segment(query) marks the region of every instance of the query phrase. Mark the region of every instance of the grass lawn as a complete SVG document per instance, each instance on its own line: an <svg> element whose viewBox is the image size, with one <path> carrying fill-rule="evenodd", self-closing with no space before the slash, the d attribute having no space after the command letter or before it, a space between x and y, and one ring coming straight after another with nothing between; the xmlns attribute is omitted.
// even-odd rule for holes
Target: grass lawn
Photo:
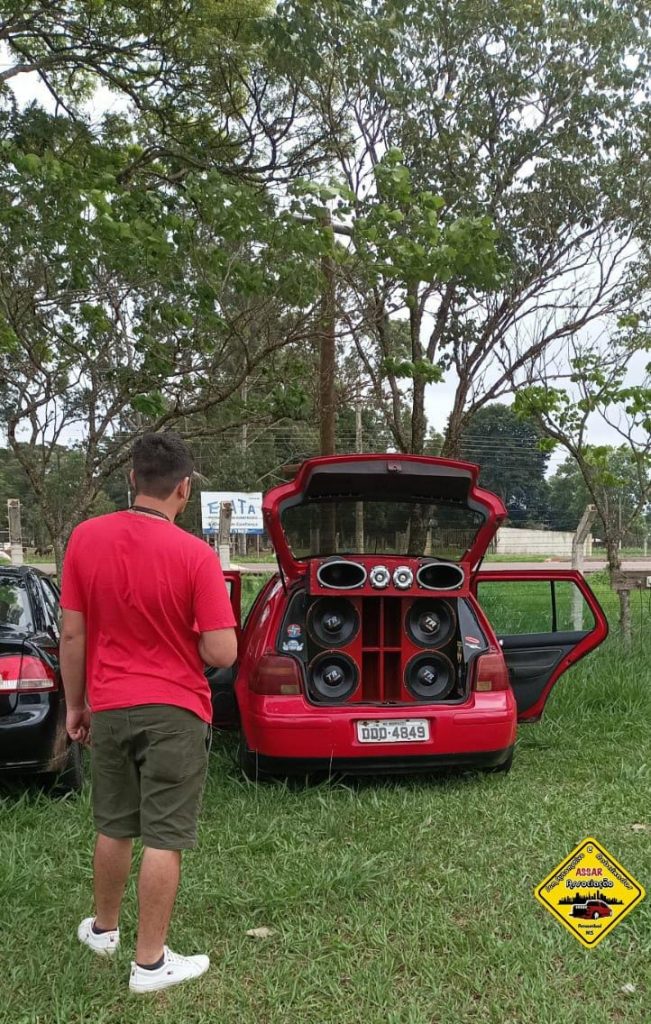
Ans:
<svg viewBox="0 0 651 1024"><path fill-rule="evenodd" d="M432 1024L648 1024L651 1019L651 902L649 896L597 949L585 950L534 900L532 889L584 836L593 835L651 890L651 670L641 645L629 655L613 639L565 676L551 699L542 724L521 728L513 771L506 777L470 773L452 777L330 783L310 788L248 785L234 766L235 737L223 734L215 737L199 850L185 857L184 876L169 943L182 952L210 952L213 967L201 981L154 997L132 997L126 989L136 918L133 884L123 907L123 948L115 962L102 962L76 943L76 923L90 911L91 855L93 837L88 789L79 799L54 800L36 793L10 794L0 801L0 1022L8 1024ZM275 931L267 940L246 937L246 929L264 925Z"/></svg>

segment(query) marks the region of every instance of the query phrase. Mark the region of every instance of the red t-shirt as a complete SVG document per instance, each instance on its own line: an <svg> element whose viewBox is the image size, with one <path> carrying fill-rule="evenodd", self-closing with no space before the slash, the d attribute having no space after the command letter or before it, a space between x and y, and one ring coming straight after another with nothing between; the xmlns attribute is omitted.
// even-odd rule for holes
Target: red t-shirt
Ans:
<svg viewBox="0 0 651 1024"><path fill-rule="evenodd" d="M84 613L86 624L86 668L87 700L93 712L149 704L166 704L186 708L208 722L212 719L210 690L198 650L199 633L236 626L219 559L206 543L161 518L123 511L87 520L73 531L63 562L61 608Z"/></svg>

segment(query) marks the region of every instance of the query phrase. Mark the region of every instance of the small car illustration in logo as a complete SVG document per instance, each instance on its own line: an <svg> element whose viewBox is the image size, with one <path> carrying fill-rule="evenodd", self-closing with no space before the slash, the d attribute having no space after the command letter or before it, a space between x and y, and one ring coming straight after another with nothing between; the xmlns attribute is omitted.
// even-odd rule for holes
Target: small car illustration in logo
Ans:
<svg viewBox="0 0 651 1024"><path fill-rule="evenodd" d="M612 916L612 908L602 900L589 900L584 903L580 903L576 904L572 907L571 916L574 917L597 920L602 917L608 917Z"/></svg>

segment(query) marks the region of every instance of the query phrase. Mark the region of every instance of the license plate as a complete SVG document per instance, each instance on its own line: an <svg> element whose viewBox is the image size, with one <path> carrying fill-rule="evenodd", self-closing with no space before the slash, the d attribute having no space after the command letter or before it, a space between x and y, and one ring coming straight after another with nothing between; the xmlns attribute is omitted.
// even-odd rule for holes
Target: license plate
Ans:
<svg viewBox="0 0 651 1024"><path fill-rule="evenodd" d="M430 732L429 721L425 719L401 719L395 720L381 719L377 720L358 721L356 724L357 738L360 743L393 743L424 742L430 739Z"/></svg>

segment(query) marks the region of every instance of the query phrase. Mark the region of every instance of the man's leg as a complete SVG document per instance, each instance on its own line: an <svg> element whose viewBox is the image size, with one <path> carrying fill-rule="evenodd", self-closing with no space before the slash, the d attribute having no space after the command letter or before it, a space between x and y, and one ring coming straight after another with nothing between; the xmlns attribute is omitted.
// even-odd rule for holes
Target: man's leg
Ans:
<svg viewBox="0 0 651 1024"><path fill-rule="evenodd" d="M94 859L94 887L96 915L95 920L95 928L106 931L118 928L120 908L131 865L132 851L132 839L115 839L99 833L97 837Z"/></svg>
<svg viewBox="0 0 651 1024"><path fill-rule="evenodd" d="M162 955L180 878L181 851L164 850L145 847L138 881L139 923L136 953L136 962L141 965L149 965L158 962Z"/></svg>

